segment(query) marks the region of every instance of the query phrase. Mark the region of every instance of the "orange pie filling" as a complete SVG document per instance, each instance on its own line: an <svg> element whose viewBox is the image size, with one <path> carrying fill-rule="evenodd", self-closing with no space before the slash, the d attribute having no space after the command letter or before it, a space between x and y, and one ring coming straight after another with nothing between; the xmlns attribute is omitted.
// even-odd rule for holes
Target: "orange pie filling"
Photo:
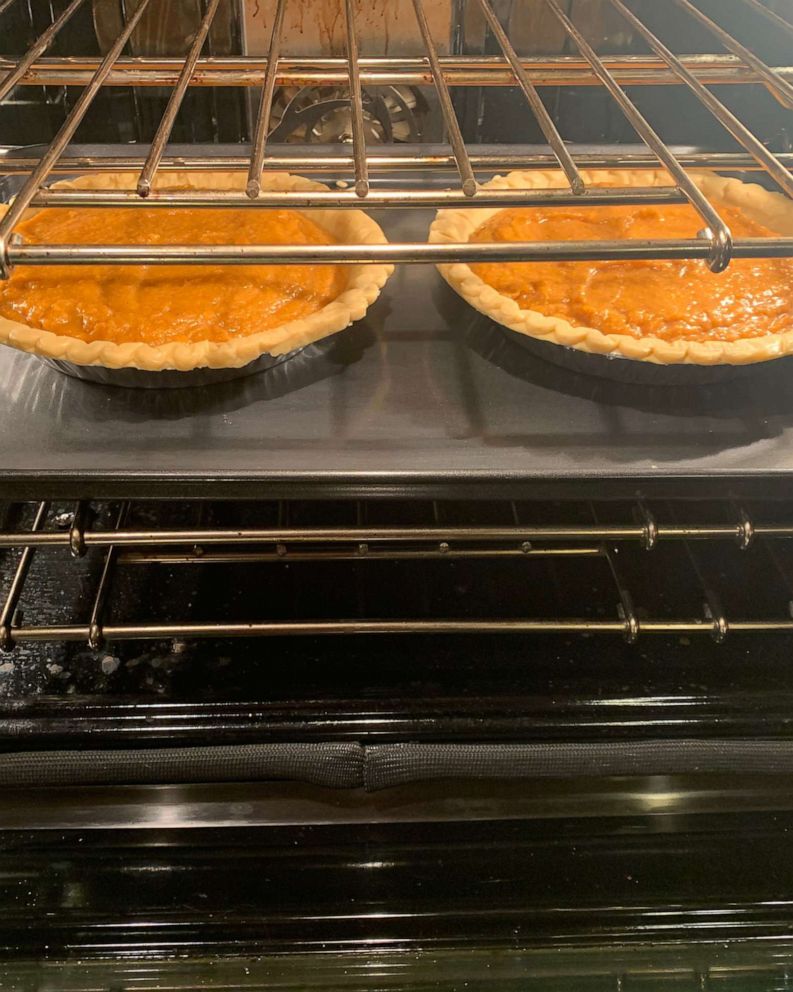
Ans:
<svg viewBox="0 0 793 992"><path fill-rule="evenodd" d="M174 342L222 342L268 330L316 313L346 290L346 278L342 265L197 265L137 266L97 265L93 266L19 266L0 287L0 315L34 327L88 341L143 342L156 346ZM305 215L291 210L152 208L45 209L18 226L18 231L28 243L168 245L172 244L332 244L335 238Z"/></svg>
<svg viewBox="0 0 793 992"><path fill-rule="evenodd" d="M473 272L500 293L515 300L521 308L564 319L574 326L595 327L604 333L677 340L729 342L793 330L793 259L734 259L724 273L712 273L704 261L678 260L509 263L472 264ZM555 241L692 238L703 225L697 213L688 205L510 209L498 212L472 234L471 242ZM776 234L728 204L714 204L735 237L767 237Z"/></svg>

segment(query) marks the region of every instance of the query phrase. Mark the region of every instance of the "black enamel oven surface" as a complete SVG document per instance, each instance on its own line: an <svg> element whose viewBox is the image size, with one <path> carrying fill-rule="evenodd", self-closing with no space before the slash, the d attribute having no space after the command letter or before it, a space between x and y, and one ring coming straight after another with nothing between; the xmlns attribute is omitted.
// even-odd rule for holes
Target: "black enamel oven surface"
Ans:
<svg viewBox="0 0 793 992"><path fill-rule="evenodd" d="M144 781L46 787L0 785L0 989L49 992L239 989L459 992L746 992L791 990L793 774L781 763L771 775L745 760L754 744L783 757L791 752L790 636L793 565L791 534L768 538L743 524L792 523L789 476L793 465L791 367L778 363L727 383L695 387L618 384L564 370L527 353L462 304L431 268L403 266L365 321L268 375L192 392L137 392L73 382L27 356L0 349L0 497L54 498L48 523L68 531L73 497L91 498L90 525L108 529L123 513L102 497L133 499L129 527L425 526L523 523L688 521L725 526L708 540L604 540L581 557L545 556L513 545L500 557L465 556L456 545L417 558L389 556L374 541L350 546L346 558L293 546L128 546L119 552L98 625L124 633L136 624L406 618L584 618L598 633L288 636L231 639L179 636L87 642L110 554L98 543L74 560L65 546L37 549L20 601L1 626L0 721L0 778L23 751L34 780L71 749L102 765L135 747ZM686 743L713 766L533 778L420 778L380 791L269 780L187 781L165 776L152 755L164 748L275 746L471 748L622 749L622 755ZM571 86L554 99L567 139L636 140L628 126L593 93ZM459 115L479 137L540 140L530 115L504 112L520 93L490 92ZM671 119L670 139L724 147L713 123L649 86L636 98L652 117ZM735 106L772 147L787 148L783 107L764 117L740 97ZM430 213L384 212L377 218L394 239L423 240ZM6 603L24 540L0 554L0 608ZM5 514L2 531L29 528L36 506ZM47 133L60 112L57 88L26 87L47 97ZM240 122L214 102L218 138ZM76 637L20 638L49 625ZM668 618L688 620L690 630L658 633ZM706 504L663 497L717 496ZM192 136L205 139L199 107ZM674 40L699 52L695 36Z"/></svg>
<svg viewBox="0 0 793 992"><path fill-rule="evenodd" d="M549 989L677 988L785 988L791 912L788 847L793 776L718 773L705 768L685 773L543 779L420 781L373 793L359 788L330 790L293 782L175 783L3 789L0 807L0 946L9 974L62 989L125 987L441 988ZM789 635L731 636L719 645L704 630L689 637L641 635L633 646L619 636L406 636L110 643L92 651L84 644L21 644L0 662L0 744L4 752L33 751L41 765L65 750L292 742L557 745L616 742L634 749L649 741L789 741L790 735ZM619 596L604 558L474 561L252 561L232 566L184 553L164 562L120 561L106 621L183 616L270 617L396 615L611 615ZM762 538L743 551L734 536L689 546L674 540L646 552L634 541L619 546L619 570L642 618L650 607L677 615L701 608L702 582L715 582L729 616L784 617L791 597L789 541L776 541L774 558ZM135 504L130 525L203 526L281 522L286 526L492 523L508 511L536 521L591 519L592 505L435 503L313 503L288 504ZM96 547L76 562L63 550L36 553L19 623L68 623L88 613L104 558ZM731 522L733 505L649 505L662 527L677 513L692 521ZM785 507L750 503L746 509L756 523L785 517ZM599 522L630 520L629 505L598 506ZM96 503L97 526L107 525L114 508Z"/></svg>
<svg viewBox="0 0 793 992"><path fill-rule="evenodd" d="M27 973L47 988L235 988L466 989L615 989L619 977L639 988L699 992L703 988L786 990L786 934L791 878L786 836L792 824L789 813L662 815L650 812L634 817L531 819L383 824L320 823L212 830L200 827L180 830L169 824L147 829L20 831L3 835L4 902L19 892L17 904L0 921L0 950L20 952L38 964ZM777 870L757 872L759 860ZM6 974L26 973L21 964ZM163 804L163 819L174 810Z"/></svg>

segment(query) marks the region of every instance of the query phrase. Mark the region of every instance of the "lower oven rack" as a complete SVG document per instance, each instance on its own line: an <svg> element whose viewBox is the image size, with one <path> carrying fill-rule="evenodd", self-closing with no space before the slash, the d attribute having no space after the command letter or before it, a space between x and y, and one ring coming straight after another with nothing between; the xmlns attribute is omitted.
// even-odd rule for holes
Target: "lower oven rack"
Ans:
<svg viewBox="0 0 793 992"><path fill-rule="evenodd" d="M620 635L631 645L648 634L708 637L720 644L732 635L793 631L793 560L787 560L793 525L788 519L764 521L739 504L716 505L724 520L679 519L680 507L667 505L658 514L645 503L626 504L615 522L599 522L595 504L558 505L560 522L530 522L536 511L531 504L497 503L493 515L506 523L443 524L441 515L454 516L454 510L432 502L428 522L406 526L365 524L366 504L355 502L342 514L357 521L354 525L293 526L286 522L295 511L285 500L261 504L257 512L277 523L269 526L218 526L142 527L129 524L130 517L146 515L146 503L98 504L80 500L72 509L54 509L45 501L35 505L29 530L0 530L0 549L6 549L7 584L0 617L0 650L35 642L82 642L97 651L107 642L166 639L308 637L328 635L519 635L552 634ZM231 619L170 616L165 619L113 620L111 603L115 573L135 566L149 570L249 568L269 582L281 580L291 567L334 565L338 580L358 589L350 601L350 613L324 616L310 602L286 617ZM530 604L532 583L544 580L530 569L535 562L554 569L562 589L586 561L603 584L587 602L560 598L558 616L536 616L478 598L459 616L445 615L430 606L415 616L377 614L384 601L364 593L366 569L390 567L397 582L398 566L431 564L445 570L433 573L434 581L455 581L455 566L509 564L508 580L527 584ZM52 624L21 619L25 585L35 556L60 551L78 560L90 552L94 566L90 609L85 617ZM745 597L746 616L726 611L718 585L719 574L702 549L715 544L731 547L734 566L740 574L742 552L760 548L762 577L779 592L775 615L753 615L753 596ZM653 551L674 544L677 557L659 582L681 582L679 567L685 567L695 597L685 613L659 616L639 602L623 565L630 550L632 575L654 567ZM197 501L187 514L198 520L212 507ZM26 505L11 505L5 519L25 517ZM316 595L321 595L321 579L312 580Z"/></svg>
<svg viewBox="0 0 793 992"><path fill-rule="evenodd" d="M732 617L779 618L789 613L790 503L766 501L411 501L106 502L11 504L2 519L3 594L11 641L21 627L77 625L83 643L19 641L0 661L0 767L8 770L0 816L0 941L8 974L67 989L101 988L110 967L132 987L187 987L209 969L214 983L312 987L408 989L477 980L494 989L560 987L705 989L788 981L790 776L789 633L731 635ZM492 615L571 605L619 619L613 636L289 637L86 643L91 621L100 642L135 591L144 608L189 618L203 607L288 615L418 605L431 617L461 599ZM195 757L273 756L278 742L294 758L295 747L348 760L347 789L273 780L273 765L242 768L240 783L218 762L220 781L191 780ZM702 613L702 636L666 634L624 642L626 616L643 620L652 595L669 612L706 603L728 624L721 632ZM399 779L373 778L367 792L360 775L371 755ZM14 611L7 607L24 555L28 571ZM97 776L126 762L136 782ZM73 760L89 772L86 786L63 763Z"/></svg>
<svg viewBox="0 0 793 992"><path fill-rule="evenodd" d="M0 745L24 750L346 741L366 744L605 741L611 739L786 739L793 702L785 682L793 599L793 527L786 502L679 501L410 501L291 500L160 502L141 500L7 504L0 535Z"/></svg>

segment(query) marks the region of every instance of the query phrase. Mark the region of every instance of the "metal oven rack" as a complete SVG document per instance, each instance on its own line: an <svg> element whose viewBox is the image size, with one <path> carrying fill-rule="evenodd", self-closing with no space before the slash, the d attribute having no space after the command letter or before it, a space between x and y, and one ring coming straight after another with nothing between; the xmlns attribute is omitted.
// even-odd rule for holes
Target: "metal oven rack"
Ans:
<svg viewBox="0 0 793 992"><path fill-rule="evenodd" d="M2 389L5 431L24 440L1 458L3 494L19 501L0 509L0 746L42 777L76 750L107 772L141 746L156 766L159 749L338 745L364 752L415 741L421 750L509 745L551 753L649 755L642 771L621 779L456 784L446 792L423 780L387 793L312 795L302 782L191 782L153 770L150 782L45 790L3 786L1 872L6 883L0 945L29 962L29 987L119 987L119 958L132 984L191 988L207 979L191 958L212 955L215 984L309 986L302 964L327 985L350 988L384 986L437 983L446 953L461 980L523 982L533 966L544 989L566 946L576 945L569 986L710 988L756 981L788 988L790 774L789 634L793 625L793 536L787 451L791 408L784 367L769 371L774 383L669 394L558 378L474 325L466 331L459 310L410 271L404 306L343 337L340 353L314 354L311 376L219 388L207 410L191 397L131 397L73 384L11 352ZM287 0L278 3L268 57L206 57L200 46L219 4L211 1L187 59L124 57L130 23L105 58L49 58L47 45L85 0L74 0L22 61L0 60L3 96L16 84L87 86L47 153L3 159L3 171L29 177L18 202L32 205L416 207L505 204L678 202L695 196L680 168L751 172L791 193L792 153L773 154L741 130L738 151L675 153L649 129L628 91L655 84L711 105L715 121L736 125L706 87L755 84L789 107L793 67L764 64L680 0L667 1L729 53L673 56L647 33L651 56L597 56L554 3L546 4L572 44L573 56L517 58L486 0L476 0L502 55L436 57L416 0L416 58L356 58L355 6L344 2L349 58L293 58L279 33ZM288 155L266 142L273 87L299 80L350 88L355 135L351 154ZM176 152L168 134L187 86L241 86L260 92L258 126L250 153ZM450 144L442 148L368 148L361 134L357 88L383 83L437 86ZM175 88L153 147L123 147L101 158L69 144L101 86ZM481 149L462 142L445 91L516 86L548 139L549 149ZM597 86L612 94L647 149L568 150L536 96L546 86ZM683 243L501 246L502 258L696 256L720 267L733 255L791 255L792 238L730 243L703 202L703 234ZM337 260L477 258L492 247L421 244L423 227L391 211L396 244L334 248ZM235 170L253 183L238 194L159 192L156 174L179 169ZM660 160L673 178L668 190L580 188L578 169L656 167ZM260 166L351 180L351 189L292 198L256 189ZM110 260L104 249L15 244L13 212L5 218L1 263ZM501 168L560 168L569 188L488 193L470 183ZM47 189L50 177L109 169L137 174L139 189L120 194ZM232 259L231 249L136 252L138 261ZM233 261L309 261L294 248L250 247ZM735 0L737 7L789 38L793 29L756 0ZM692 775L658 761L670 746L688 763L708 757ZM354 892L362 915L339 915L339 893ZM327 438L299 419L306 409L330 424ZM298 945L322 954L275 956ZM634 7L610 0L628 23ZM537 944L532 965L517 959Z"/></svg>
<svg viewBox="0 0 793 992"><path fill-rule="evenodd" d="M622 636L630 645L650 633L712 639L721 644L731 635L792 631L793 569L787 558L793 523L774 515L765 521L737 505L712 503L712 512L722 519L687 517L678 504L663 505L659 516L644 503L622 506L612 522L599 519L604 510L592 504L561 504L551 513L528 503L498 502L488 515L436 503L416 505L410 526L366 522L373 509L361 502L347 505L346 514L355 524L291 524L292 502L262 503L253 514L266 517L267 526L246 526L244 516L199 502L191 507L195 517L172 527L145 525L147 503L92 504L81 500L70 510L53 511L47 502L10 506L6 520L33 518L26 528L0 531L0 548L6 549L4 597L0 618L0 649L7 652L30 642L83 642L96 651L107 641L345 635L577 634ZM171 614L164 618L114 619L113 590L116 573L137 566L182 571L190 566L254 566L269 586L290 580L289 569L305 562L317 567L334 562L342 569L336 581L359 593L347 607L336 602L323 619L323 578L308 576L302 604L283 617L205 620ZM371 615L383 607L382 596L366 594L366 570L382 565L443 563L428 581L455 585L462 569L499 562L511 564L499 596L480 599L471 578L463 616L443 616L439 598L428 593L419 614L410 617ZM35 555L69 552L74 559L92 556L92 591L87 615L53 623L32 619L25 602L25 585ZM656 566L692 597L655 615L644 601ZM532 602L546 579L531 570L538 561L554 570L563 593L553 616L531 616ZM718 584L727 582L730 599L748 583L736 578L746 564L770 590L761 596L752 583L730 615ZM713 563L714 546L731 551L727 579ZM585 562L591 566L592 583L583 600L576 576ZM672 560L652 561L659 548L674 548ZM205 519L213 513L234 523L212 526ZM458 511L476 522L450 523ZM322 520L322 504L308 512L314 520ZM755 555L751 566L741 555L751 550ZM85 574L73 579L85 585Z"/></svg>
<svg viewBox="0 0 793 992"><path fill-rule="evenodd" d="M84 0L73 0L19 61L1 60L0 100L19 84L85 85L82 92L43 156L36 163L19 160L12 168L31 170L13 205L0 222L0 267L6 275L14 264L313 262L355 263L374 259L416 263L500 258L504 260L655 258L700 258L718 271L733 257L793 256L793 237L733 239L717 212L685 172L684 165L759 171L788 195L793 195L789 155L775 155L709 88L710 84L746 83L764 86L785 108L793 107L793 66L770 66L688 0L667 1L712 37L729 54L678 56L621 0L608 2L651 51L650 57L602 58L556 0L542 0L576 52L575 57L520 58L488 0L475 3L501 50L500 57L439 56L421 0L413 0L420 54L413 58L358 57L355 6L345 0L346 58L292 58L282 51L281 32L287 0L279 0L271 28L268 57L203 58L202 49L219 4L211 0L185 59L124 58L125 45L153 0L140 2L104 58L46 58L47 49ZM146 206L169 205L260 207L290 205L333 208L418 206L567 204L580 201L590 204L690 202L702 219L703 228L695 238L658 241L546 242L490 245L403 243L383 245L275 246L88 246L24 244L13 231L28 206ZM267 141L274 88L294 80L320 85L345 85L349 91L353 139L351 155L301 161L290 156L289 165L297 171L332 167L353 180L352 189L305 193L261 192L260 171L284 167L282 158L268 153ZM139 172L136 191L46 190L46 183L56 172L100 169L99 163L68 158L68 146L101 87L111 85L166 85L174 87L154 140L144 157L127 157L100 165ZM627 158L616 149L597 162L604 166L634 167L659 164L670 174L672 185L664 188L589 188L578 170L592 163L574 159L538 94L538 86L594 85L605 87L647 149L647 154ZM261 87L259 109L250 155L227 161L182 161L165 155L171 130L189 85ZM449 140L447 155L375 154L365 146L360 90L368 82L434 86ZM525 157L478 156L465 144L451 99L451 86L518 86L550 148L550 153ZM698 156L684 163L677 158L628 95L627 84L658 84L682 87L714 116L743 152ZM179 167L232 168L248 174L245 191L165 192L152 188L159 170ZM560 167L568 187L538 190L483 190L476 185L476 174L504 167ZM453 188L370 190L369 173L398 167L458 173ZM793 25L755 0L741 0L749 14L793 38ZM15 1L0 4L0 16Z"/></svg>

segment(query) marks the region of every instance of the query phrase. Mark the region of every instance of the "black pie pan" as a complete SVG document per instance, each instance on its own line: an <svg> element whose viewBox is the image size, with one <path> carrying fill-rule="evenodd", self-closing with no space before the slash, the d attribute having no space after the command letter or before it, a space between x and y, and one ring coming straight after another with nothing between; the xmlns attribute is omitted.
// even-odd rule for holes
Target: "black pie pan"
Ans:
<svg viewBox="0 0 793 992"><path fill-rule="evenodd" d="M619 382L633 384L682 386L687 385L708 385L751 375L785 359L775 359L743 365L720 364L716 365L703 365L690 363L660 364L627 358L622 356L596 354L546 341L497 325L513 341L528 352L550 363L577 373L594 376Z"/></svg>
<svg viewBox="0 0 793 992"><path fill-rule="evenodd" d="M125 388L166 389L200 387L226 382L261 373L279 366L300 352L301 348L279 356L264 354L245 366L234 368L202 368L186 371L172 370L148 371L131 368L113 369L95 365L81 365L61 360L37 356L40 361L64 374L80 380Z"/></svg>

